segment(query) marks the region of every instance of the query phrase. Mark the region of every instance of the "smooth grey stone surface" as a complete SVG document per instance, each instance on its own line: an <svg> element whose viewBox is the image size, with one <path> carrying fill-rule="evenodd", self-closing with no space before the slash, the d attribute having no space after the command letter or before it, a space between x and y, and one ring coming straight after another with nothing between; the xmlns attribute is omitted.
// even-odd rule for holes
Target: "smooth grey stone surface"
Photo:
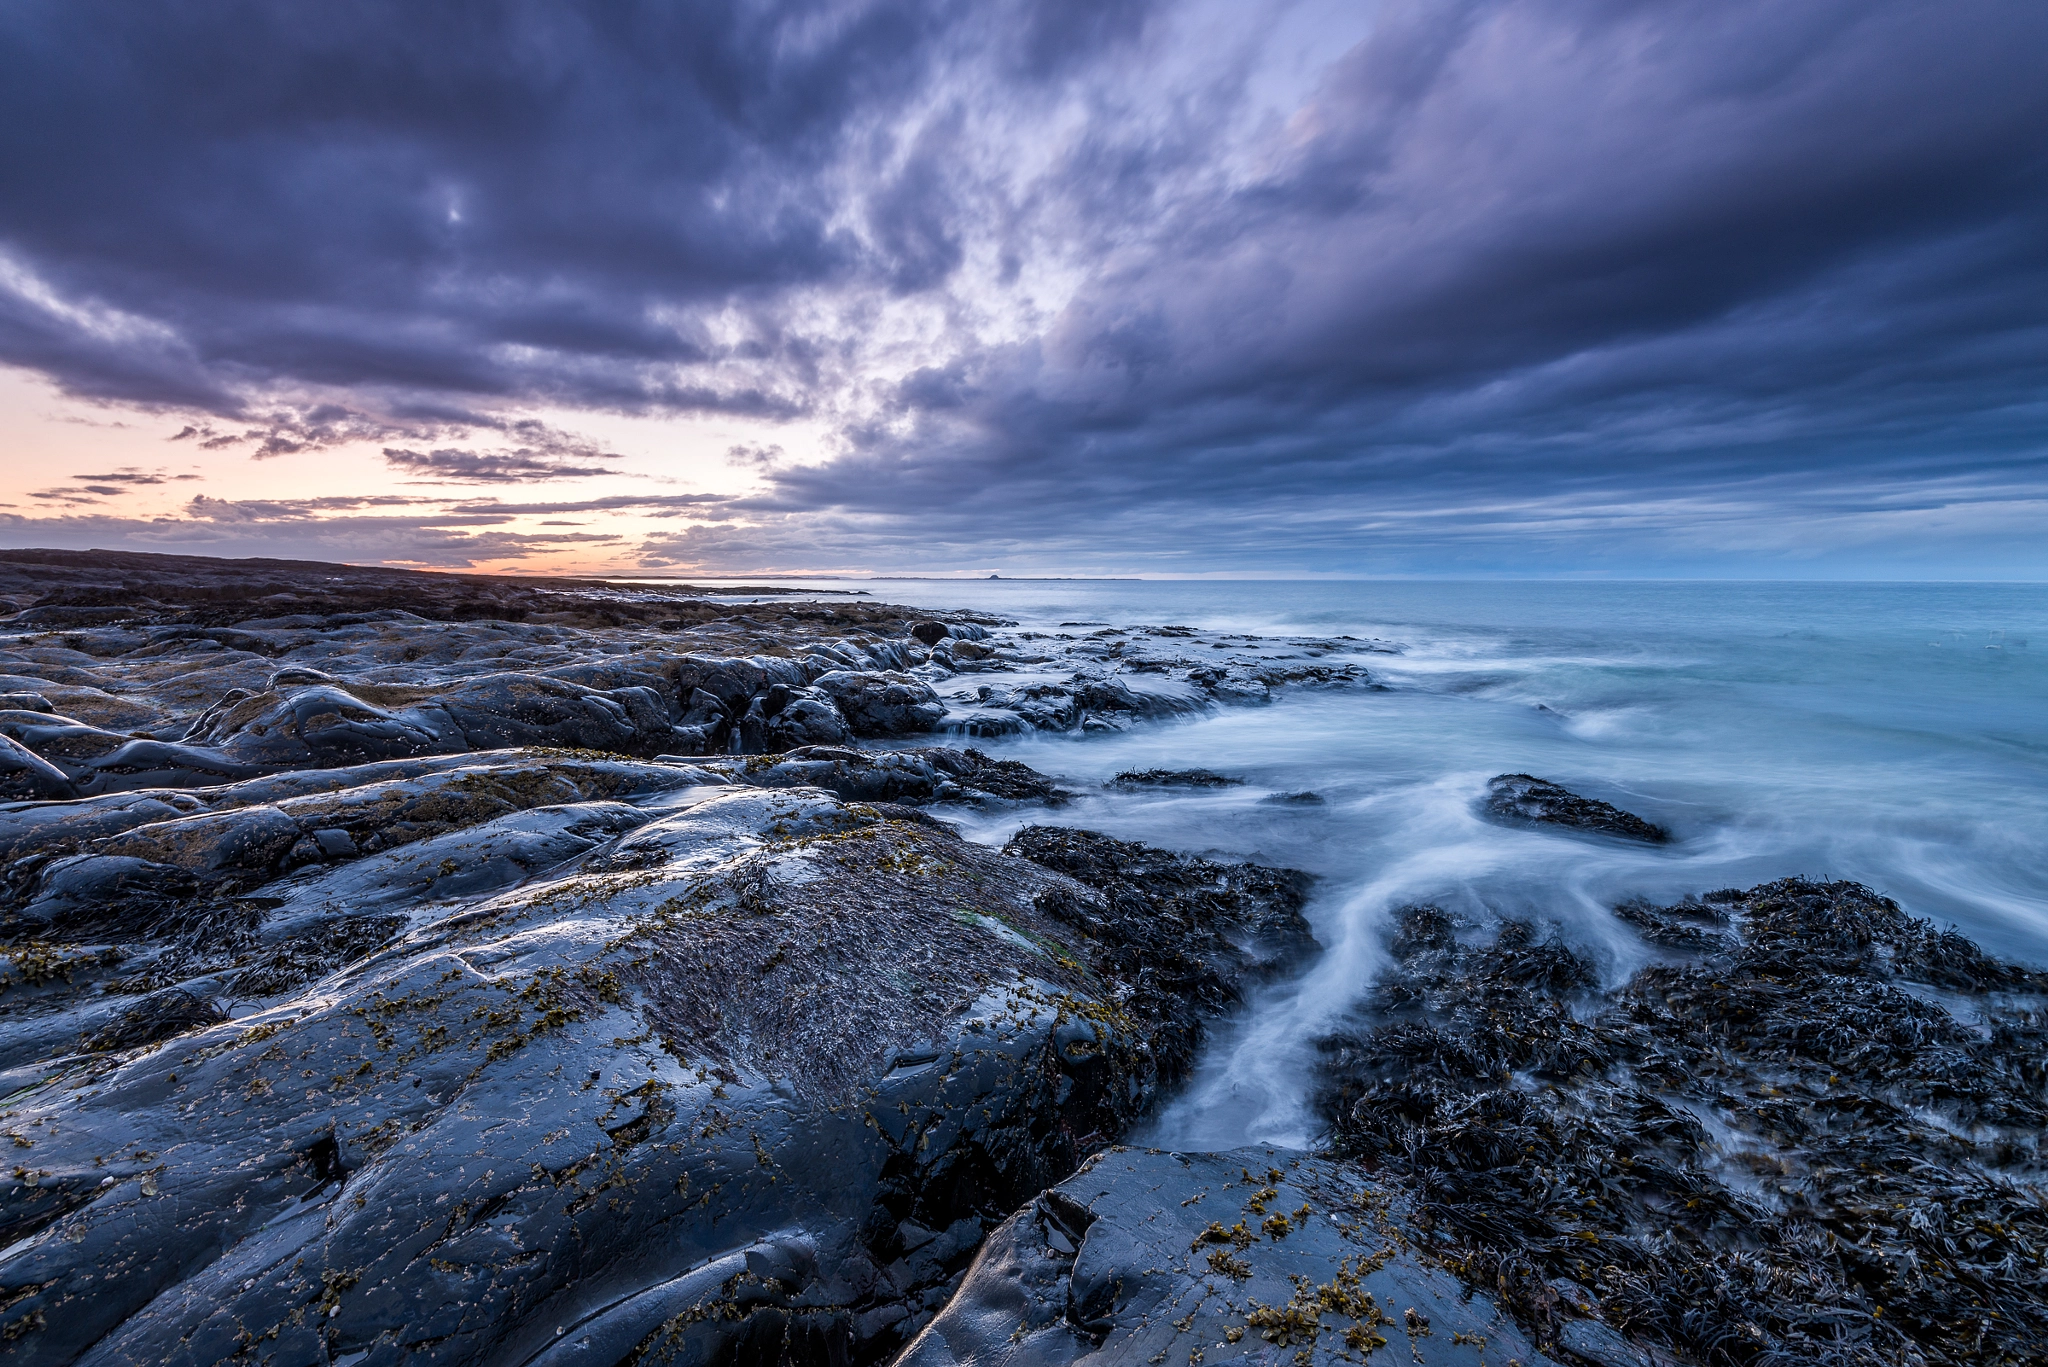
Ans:
<svg viewBox="0 0 2048 1367"><path fill-rule="evenodd" d="M508 760L294 797L186 814L103 838L156 856L95 854L47 865L48 901L75 869L128 880L121 952L67 945L62 970L6 991L7 1039L35 1047L4 1070L0 1128L25 1140L0 1188L0 1283L16 1290L7 1355L25 1363L221 1362L250 1347L274 1364L615 1361L636 1351L721 1362L763 1338L812 1343L820 1359L884 1360L942 1306L987 1229L1133 1121L1160 1085L1149 1021L1115 1005L1133 990L1108 950L1122 914L1094 889L1028 860L969 843L900 805L845 800L816 786L761 787L688 767L605 761L515 762ZM325 831L345 831L357 853L264 879L197 924L144 917L160 882L245 875ZM488 807L601 780L636 800L584 798L487 816ZM901 752L865 773L946 773L933 752ZM1210 932L1244 938L1265 908L1246 903ZM422 818L454 801L468 824L435 833ZM862 765L827 754L794 761L859 779ZM1189 995L1177 1023L1190 1029L1205 1006ZM145 997L109 986L175 980Z"/></svg>
<svg viewBox="0 0 2048 1367"><path fill-rule="evenodd" d="M1404 1239L1405 1206L1352 1167L1258 1145L1213 1155L1115 1148L1092 1157L1076 1175L1046 1191L989 1236L957 1294L907 1349L898 1367L1044 1367L1228 1363L1261 1364L1412 1363L1438 1367L1549 1363L1507 1318Z"/></svg>

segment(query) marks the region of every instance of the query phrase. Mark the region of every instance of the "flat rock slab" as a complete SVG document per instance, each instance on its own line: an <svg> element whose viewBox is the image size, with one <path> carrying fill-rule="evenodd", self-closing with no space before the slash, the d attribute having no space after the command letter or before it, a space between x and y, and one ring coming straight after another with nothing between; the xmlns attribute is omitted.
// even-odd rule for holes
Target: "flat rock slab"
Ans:
<svg viewBox="0 0 2048 1367"><path fill-rule="evenodd" d="M1036 900L1090 891L1040 867L812 789L734 788L638 822L622 803L582 803L509 817L591 816L587 852L495 896L452 903L381 949L230 1022L187 988L149 996L106 1027L102 1050L42 1059L0 1111L15 1171L0 1177L0 1283L8 1289L0 1356L31 1363L219 1362L243 1353L274 1364L619 1361L655 1339L689 1360L719 1360L747 1335L804 1334L867 1362L890 1354L942 1300L986 1227L1062 1174L1143 1106L1152 1073L1145 1044L1087 992L1092 975ZM7 990L9 1032L26 1032L35 1010L111 1003L97 961L53 964ZM356 907L379 882L301 898L328 910ZM32 946L7 962L32 968L64 948ZM373 855L318 876L346 880L377 863Z"/></svg>
<svg viewBox="0 0 2048 1367"><path fill-rule="evenodd" d="M1411 1363L1429 1367L1530 1367L1549 1362L1486 1297L1469 1295L1454 1277L1404 1240L1402 1203L1354 1167L1261 1146L1203 1155L1115 1148L1094 1156L1075 1176L1050 1189L992 1233L952 1301L899 1358L899 1367L1041 1367L1133 1365Z"/></svg>

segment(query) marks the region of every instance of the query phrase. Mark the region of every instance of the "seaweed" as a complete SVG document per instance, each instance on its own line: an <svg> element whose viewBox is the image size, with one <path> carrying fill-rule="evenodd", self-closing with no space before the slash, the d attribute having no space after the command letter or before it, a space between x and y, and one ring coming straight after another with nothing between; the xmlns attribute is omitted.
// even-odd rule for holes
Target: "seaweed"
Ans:
<svg viewBox="0 0 2048 1367"><path fill-rule="evenodd" d="M1004 851L1071 877L1102 894L1099 902L1057 888L1040 895L1037 910L1079 931L1092 945L1099 972L1129 985L1122 1006L1142 1019L1165 1079L1178 1079L1188 1070L1205 1031L1204 1018L1238 1003L1240 986L1299 965L1315 952L1316 945L1302 912L1310 879L1302 872L1250 864L1224 865L1072 828L1028 826L1014 836Z"/></svg>
<svg viewBox="0 0 2048 1367"><path fill-rule="evenodd" d="M1617 916L1661 948L1695 951L1689 962L1651 964L1612 993L1599 990L1591 960L1565 943L1509 921L1490 942L1464 944L1439 908L1406 908L1390 936L1396 964L1347 1028L1323 1039L1321 1098L1336 1150L1412 1186L1420 1238L1470 1283L1499 1297L1550 1352L1588 1341L1571 1323L1594 1319L1661 1353L1704 1364L2024 1363L2048 1358L2048 1206L2039 1187L2046 977L1997 960L1858 884L1791 879L1660 908L1630 903Z"/></svg>

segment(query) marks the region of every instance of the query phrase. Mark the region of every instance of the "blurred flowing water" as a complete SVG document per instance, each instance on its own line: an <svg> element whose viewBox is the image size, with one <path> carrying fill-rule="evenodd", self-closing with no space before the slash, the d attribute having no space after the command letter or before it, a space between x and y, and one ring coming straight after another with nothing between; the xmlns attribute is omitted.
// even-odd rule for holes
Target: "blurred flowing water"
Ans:
<svg viewBox="0 0 2048 1367"><path fill-rule="evenodd" d="M1022 822L1052 820L1183 850L1303 868L1319 877L1309 916L1327 952L1299 980L1272 985L1218 1032L1191 1085L1142 1139L1181 1148L1218 1148L1255 1139L1307 1146L1318 1128L1305 1104L1311 1040L1356 1001L1384 960L1384 925L1393 908L1428 900L1479 921L1508 914L1551 925L1597 954L1616 981L1649 955L1609 912L1629 897L1670 898L1795 874L1862 881L2008 957L2048 965L2048 586L1983 584L938 581L835 582L890 601L995 612L1052 632L1064 622L1186 625L1254 634L1378 637L1404 650L1365 661L1388 691L1287 691L1277 703L1111 735L1031 736L985 746L1066 778L1087 794L1069 808L971 818L972 837L997 842ZM1488 777L1526 770L1670 826L1676 844L1656 849L1490 825L1474 812ZM1105 792L1095 786L1121 770L1200 766L1248 780L1225 790ZM1322 805L1270 803L1273 794L1317 792Z"/></svg>

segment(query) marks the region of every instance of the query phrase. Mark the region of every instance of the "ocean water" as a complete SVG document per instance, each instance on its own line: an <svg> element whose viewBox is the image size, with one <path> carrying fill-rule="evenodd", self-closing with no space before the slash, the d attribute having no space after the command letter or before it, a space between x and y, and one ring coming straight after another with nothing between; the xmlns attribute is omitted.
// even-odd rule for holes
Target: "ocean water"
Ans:
<svg viewBox="0 0 2048 1367"><path fill-rule="evenodd" d="M1292 691L1268 707L1229 710L1113 735L1030 736L981 744L1067 779L1086 795L1067 809L972 818L969 835L998 842L1024 821L1054 820L1179 849L1298 867L1318 877L1308 914L1326 953L1298 979L1266 988L1218 1031L1190 1086L1157 1117L1146 1141L1204 1150L1255 1140L1310 1146L1318 1128L1306 1105L1310 1042L1357 1001L1385 960L1384 929L1394 908L1429 900L1480 922L1507 914L1549 925L1595 953L1610 979L1621 980L1652 953L1617 924L1609 909L1630 897L1666 899L1791 875L1860 880L2008 958L2048 965L2048 586L1963 584L942 581L836 583L891 601L996 612L1043 630L1072 620L1127 625L1175 623L1251 634L1377 637L1403 649L1366 662L1386 691ZM1493 826L1474 813L1487 778L1514 770L1538 774L1671 827L1676 843L1658 848ZM1109 793L1096 786L1120 770L1200 766L1245 778L1242 788ZM1307 790L1323 796L1322 805L1275 804L1262 799Z"/></svg>

